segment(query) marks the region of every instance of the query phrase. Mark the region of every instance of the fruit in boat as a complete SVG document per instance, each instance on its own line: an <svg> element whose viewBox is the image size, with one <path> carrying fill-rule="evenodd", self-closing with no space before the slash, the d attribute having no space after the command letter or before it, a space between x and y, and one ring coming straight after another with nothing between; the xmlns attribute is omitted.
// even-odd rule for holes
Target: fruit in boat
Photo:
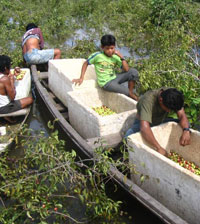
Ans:
<svg viewBox="0 0 200 224"><path fill-rule="evenodd" d="M17 80L22 80L26 72L27 71L23 71L21 70L20 72L16 77Z"/></svg>
<svg viewBox="0 0 200 224"><path fill-rule="evenodd" d="M198 175L200 175L200 168L195 164L193 162L187 161L177 153L173 151L171 151L169 155L169 158L180 165L181 166L185 168Z"/></svg>
<svg viewBox="0 0 200 224"><path fill-rule="evenodd" d="M99 114L99 115L104 116L115 114L117 113L115 112L106 106L104 105L101 106L97 107L92 107L93 110Z"/></svg>

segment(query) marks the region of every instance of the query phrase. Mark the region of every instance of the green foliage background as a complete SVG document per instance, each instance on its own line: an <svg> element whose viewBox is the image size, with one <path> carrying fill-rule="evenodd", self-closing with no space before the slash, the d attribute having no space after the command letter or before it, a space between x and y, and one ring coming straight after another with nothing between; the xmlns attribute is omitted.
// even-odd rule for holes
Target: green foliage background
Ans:
<svg viewBox="0 0 200 224"><path fill-rule="evenodd" d="M186 110L192 123L197 122L199 105L194 99L199 97L199 83L198 79L199 69L199 64L194 62L197 56L196 52L192 53L193 49L198 48L199 44L199 40L200 24L199 20L200 6L198 2L185 0L146 0L142 1L136 0L116 0L112 1L100 0L80 0L76 1L70 0L62 0L38 1L22 0L10 1L0 0L0 10L1 8L0 47L1 53L8 54L13 59L13 66L24 66L21 53L21 38L25 30L25 26L30 22L35 22L42 30L45 38L46 48L57 47L61 49L63 58L76 57L81 57L85 58L91 53L97 50L96 43L104 33L113 33L116 37L118 46L125 46L134 51L142 58L136 61L133 57L128 59L130 64L138 69L140 73L140 93L163 86L178 87L185 94ZM86 38L76 41L74 46L65 45L65 41L74 38L78 29L83 29L87 34ZM141 56L149 56L144 58Z"/></svg>
<svg viewBox="0 0 200 224"><path fill-rule="evenodd" d="M185 100L185 109L192 125L196 124L199 119L200 104L199 59L198 53L200 30L200 2L190 0L142 0L71 0L0 0L0 34L0 54L7 54L12 58L13 66L19 66L24 67L21 48L21 38L25 31L25 26L32 21L42 29L45 41L45 48L60 48L62 52L62 58L87 58L89 54L99 49L98 42L103 34L110 33L116 35L118 47L125 46L140 57L127 58L130 65L138 69L140 76L140 83L138 90L141 94L148 90L168 86L175 87L184 92ZM68 211L62 210L63 195L57 196L57 183L63 184L68 172L63 172L64 166L60 170L62 178L62 183L53 170L58 163L72 161L68 168L72 169L75 156L60 151L63 146L54 134L50 139L41 139L36 147L32 144L26 147L28 152L23 162L19 161L9 166L5 158L1 157L0 169L1 173L1 181L0 192L5 196L13 198L20 203L7 209L1 209L1 223L11 223L18 219L27 219L30 224L30 220L38 216L42 216L40 223L44 223L49 214L56 214L55 207L66 215ZM96 191L100 193L94 197L95 192L85 191L80 187L76 187L76 196L83 197L82 201L89 201L89 206L95 209L98 217L111 217L117 213L119 205L108 200L103 193L104 184L102 190ZM53 184L51 188L38 185L38 175L51 170L49 184ZM31 175L29 184L25 182L29 168L38 167L38 172L34 171ZM87 35L80 39L76 39L77 35L76 31L82 29ZM75 173L73 180L82 179L81 185L84 185L85 177ZM95 184L89 169L85 175L90 181L90 185ZM46 176L41 176L39 181L46 183ZM71 41L71 46L66 44L67 39ZM33 161L33 152L38 155ZM105 162L99 164L105 168ZM54 155L50 162L49 155ZM12 217L11 222L5 222ZM54 197L50 202L49 197ZM44 158L41 164L41 157ZM108 158L107 154L103 158ZM67 218L63 216L59 219ZM49 196L45 197L47 192ZM100 200L102 204L98 205ZM16 166L14 170L12 166Z"/></svg>
<svg viewBox="0 0 200 224"><path fill-rule="evenodd" d="M186 105L186 111L192 124L196 123L199 118L199 112L200 107L198 101L200 89L199 77L199 65L197 52L193 49L198 49L199 45L200 25L200 4L198 1L186 0L146 0L142 1L138 0L67 0L15 0L11 1L1 0L0 4L1 16L0 14L1 23L0 30L1 34L0 39L0 49L1 53L8 54L13 59L13 66L24 66L21 51L21 38L25 30L25 26L30 22L35 22L42 29L44 36L46 48L56 47L62 49L62 58L80 57L85 58L91 53L99 49L96 44L104 33L111 33L116 36L118 46L125 46L136 53L141 57L138 61L134 58L128 58L130 65L137 68L140 74L140 84L139 92L142 93L150 89L158 88L162 86L167 86L176 87L184 92ZM88 36L76 41L72 46L66 45L66 41L77 36L78 29L83 29Z"/></svg>

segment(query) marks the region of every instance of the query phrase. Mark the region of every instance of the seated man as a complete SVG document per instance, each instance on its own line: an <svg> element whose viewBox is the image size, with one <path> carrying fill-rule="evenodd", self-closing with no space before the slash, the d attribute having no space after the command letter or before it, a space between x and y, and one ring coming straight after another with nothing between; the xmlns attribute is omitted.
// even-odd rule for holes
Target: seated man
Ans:
<svg viewBox="0 0 200 224"><path fill-rule="evenodd" d="M24 108L31 104L32 104L33 100L32 97L28 97L18 100L14 100L15 98L16 93L14 83L14 75L10 73L11 61L10 57L9 57L5 55L0 55L0 114L7 114ZM11 122L11 120L9 117L5 117L5 119Z"/></svg>
<svg viewBox="0 0 200 224"><path fill-rule="evenodd" d="M44 42L42 33L40 29L33 23L31 23L26 26L26 32L23 36L22 41L22 46L23 56L26 63L31 65L32 64L42 64L47 62L51 59L58 59L61 57L61 53L60 49L52 49L42 50L44 47Z"/></svg>
<svg viewBox="0 0 200 224"><path fill-rule="evenodd" d="M94 64L95 69L97 76L97 82L99 86L105 90L110 92L114 92L124 94L137 101L138 97L135 92L135 85L139 78L138 71L133 68L129 68L129 66L122 54L116 50L116 38L112 35L104 35L101 39L102 52L96 52L90 55L88 59L84 63L82 66L80 78L78 79L73 79L72 82L81 85L84 79L85 73L87 69L88 65ZM119 74L116 74L115 68L122 68L123 72ZM128 86L126 87L122 84L128 82Z"/></svg>
<svg viewBox="0 0 200 224"><path fill-rule="evenodd" d="M155 150L164 155L166 155L166 151L160 145L155 138L151 129L151 127L169 121L166 117L170 111L176 111L179 121L179 123L183 130L182 136L180 138L180 145L184 146L190 144L190 136L189 123L184 110L183 106L184 102L182 93L174 88L170 88L164 87L157 90L147 91L139 100L137 104L137 117L133 124L132 128L127 131L125 135L125 138L132 134L140 131L143 138L153 146Z"/></svg>

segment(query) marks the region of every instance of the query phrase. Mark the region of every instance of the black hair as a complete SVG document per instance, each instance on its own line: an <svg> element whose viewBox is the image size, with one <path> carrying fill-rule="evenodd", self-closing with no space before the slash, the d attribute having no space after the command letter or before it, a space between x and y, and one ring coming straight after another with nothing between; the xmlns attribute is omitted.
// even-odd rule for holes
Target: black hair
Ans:
<svg viewBox="0 0 200 224"><path fill-rule="evenodd" d="M109 34L102 36L101 41L101 45L102 47L107 46L109 46L114 45L115 47L116 38L112 35L107 35Z"/></svg>
<svg viewBox="0 0 200 224"><path fill-rule="evenodd" d="M0 55L0 72L3 73L4 73L6 68L9 69L11 68L11 58L8 56L4 55Z"/></svg>
<svg viewBox="0 0 200 224"><path fill-rule="evenodd" d="M26 31L27 31L33 28L38 28L38 26L37 25L33 23L29 23L26 27Z"/></svg>
<svg viewBox="0 0 200 224"><path fill-rule="evenodd" d="M169 109L174 111L178 111L179 110L183 107L184 101L183 95L182 92L179 91L175 88L170 88L168 89L163 91L160 96L161 96L163 100L163 104Z"/></svg>

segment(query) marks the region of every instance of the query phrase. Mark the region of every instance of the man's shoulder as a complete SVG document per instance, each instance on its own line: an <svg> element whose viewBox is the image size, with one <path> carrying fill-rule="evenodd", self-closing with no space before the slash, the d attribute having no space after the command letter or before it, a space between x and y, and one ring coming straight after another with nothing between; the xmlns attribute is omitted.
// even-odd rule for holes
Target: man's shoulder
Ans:
<svg viewBox="0 0 200 224"><path fill-rule="evenodd" d="M158 89L154 90L149 90L142 95L139 99L138 104L138 106L147 105L151 105L155 103L160 90Z"/></svg>
<svg viewBox="0 0 200 224"><path fill-rule="evenodd" d="M8 76L7 75L3 75L5 76L0 77L0 81L1 85L9 85L10 84L10 80Z"/></svg>
<svg viewBox="0 0 200 224"><path fill-rule="evenodd" d="M25 32L24 36L23 34L23 38L24 40L27 36L32 35L39 34L40 32L40 28L33 28Z"/></svg>
<svg viewBox="0 0 200 224"><path fill-rule="evenodd" d="M98 51L96 52L95 52L89 55L88 60L90 60L95 57L97 56L101 56L102 54L102 52Z"/></svg>
<svg viewBox="0 0 200 224"><path fill-rule="evenodd" d="M9 77L6 75L2 75L4 74L0 75L0 81L4 81L9 80Z"/></svg>
<svg viewBox="0 0 200 224"><path fill-rule="evenodd" d="M99 60L101 60L102 54L102 52L98 51L99 52L95 52L90 55L87 60L88 64L94 64Z"/></svg>

